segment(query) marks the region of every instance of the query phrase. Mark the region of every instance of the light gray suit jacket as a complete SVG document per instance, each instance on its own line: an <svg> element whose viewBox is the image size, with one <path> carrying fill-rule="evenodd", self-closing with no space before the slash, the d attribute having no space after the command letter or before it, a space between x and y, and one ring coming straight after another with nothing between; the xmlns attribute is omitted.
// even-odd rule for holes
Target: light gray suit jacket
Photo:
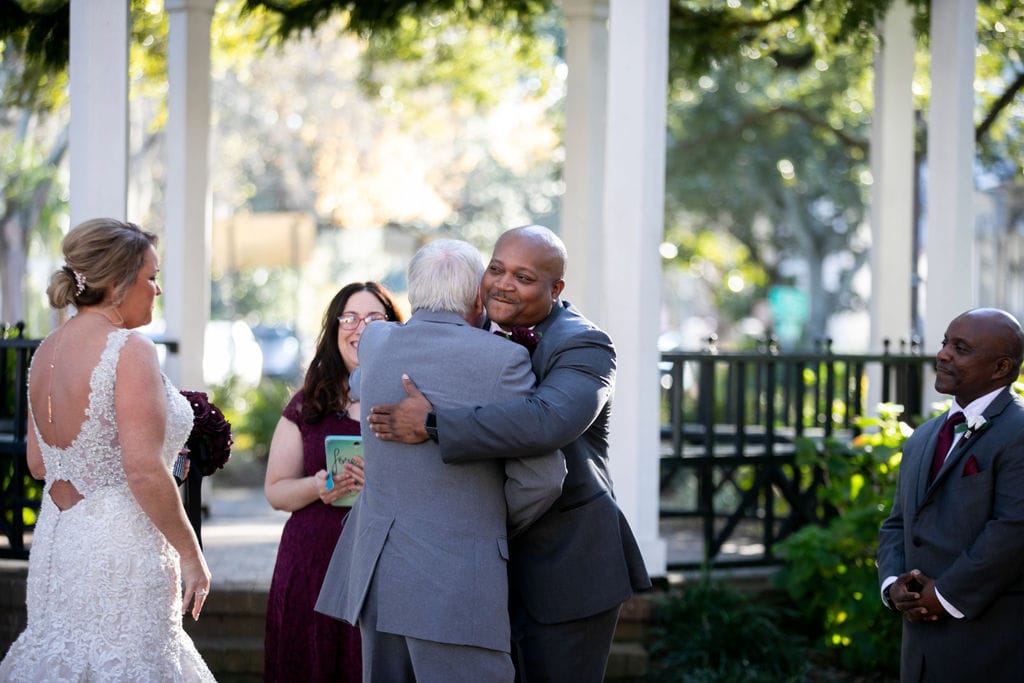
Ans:
<svg viewBox="0 0 1024 683"><path fill-rule="evenodd" d="M939 416L918 427L905 444L892 511L880 529L878 563L880 581L915 568L936 579L937 591L966 617L959 620L946 616L935 622L904 622L900 677L904 681L1018 681L1024 674L1024 642L1021 631L1024 608L1024 403L1008 389L996 397L984 413L988 426L955 446L931 486L927 481L938 432L947 415Z"/></svg>
<svg viewBox="0 0 1024 683"><path fill-rule="evenodd" d="M406 372L434 406L460 406L490 403L528 394L534 383L528 352L523 347L469 325L459 315L418 310L406 324L375 322L367 327L360 340L359 396L362 404L366 484L346 521L316 604L316 611L356 624L372 580L376 585L378 631L438 642L482 647L507 652L511 649L507 605L507 523L519 530L543 513L558 496L565 473L564 458L558 452L525 461L486 460L462 466L445 465L433 441L410 445L376 440L366 421L371 405L399 402L406 395L400 377Z"/></svg>

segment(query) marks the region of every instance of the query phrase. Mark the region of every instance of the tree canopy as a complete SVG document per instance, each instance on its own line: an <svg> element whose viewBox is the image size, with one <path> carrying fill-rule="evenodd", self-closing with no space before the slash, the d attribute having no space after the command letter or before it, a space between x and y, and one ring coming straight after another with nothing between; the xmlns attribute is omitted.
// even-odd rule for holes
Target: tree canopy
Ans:
<svg viewBox="0 0 1024 683"><path fill-rule="evenodd" d="M552 0L246 0L246 11L258 9L266 10L278 17L277 35L285 40L298 33L314 29L336 15L344 16L347 29L364 36L397 30L405 20L433 20L442 16L489 24L506 28L530 31L536 19L547 13L552 7Z"/></svg>

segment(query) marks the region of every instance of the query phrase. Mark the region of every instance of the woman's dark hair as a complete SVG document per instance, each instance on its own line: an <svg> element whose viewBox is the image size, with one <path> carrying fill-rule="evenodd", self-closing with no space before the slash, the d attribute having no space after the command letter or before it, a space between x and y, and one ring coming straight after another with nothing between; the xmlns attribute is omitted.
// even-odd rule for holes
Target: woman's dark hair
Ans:
<svg viewBox="0 0 1024 683"><path fill-rule="evenodd" d="M316 344L316 350L305 376L303 392L302 418L307 423L315 423L332 413L344 411L349 406L349 373L338 348L337 337L339 324L338 319L345 311L349 299L354 293L366 291L374 295L383 305L387 320L401 322L401 318L387 289L378 283L370 281L351 283L342 288L333 298L327 308Z"/></svg>

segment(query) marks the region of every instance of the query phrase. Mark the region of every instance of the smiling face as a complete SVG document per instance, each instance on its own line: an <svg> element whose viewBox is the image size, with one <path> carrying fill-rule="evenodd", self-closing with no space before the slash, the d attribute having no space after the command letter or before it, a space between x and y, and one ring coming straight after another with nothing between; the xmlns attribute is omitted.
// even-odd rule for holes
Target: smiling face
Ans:
<svg viewBox="0 0 1024 683"><path fill-rule="evenodd" d="M359 320L354 329L346 330L343 325L338 324L337 338L338 348L346 367L350 373L358 366L358 342L367 323L363 320L372 314L378 314L386 319L385 307L375 295L368 291L359 291L352 294L345 303L343 315L355 315Z"/></svg>
<svg viewBox="0 0 1024 683"><path fill-rule="evenodd" d="M564 287L562 276L564 269L564 259L557 248L540 236L527 230L519 231L513 230L502 235L496 243L492 257L484 273L481 283L481 291L487 313L492 321L505 328L515 325L530 326L537 324L546 318Z"/></svg>
<svg viewBox="0 0 1024 683"><path fill-rule="evenodd" d="M936 354L936 368L935 389L941 393L953 395L962 408L980 397L1013 382L1018 376L1019 364L1013 360L1020 355L1015 347L1019 346L1017 334L1014 329L1015 321L993 309L980 309L962 314L953 320L947 328L940 351Z"/></svg>
<svg viewBox="0 0 1024 683"><path fill-rule="evenodd" d="M151 322L155 297L163 293L157 281L159 268L156 250L151 246L146 253L141 267L133 284L129 287L120 303L115 308L122 318L127 329L143 326Z"/></svg>

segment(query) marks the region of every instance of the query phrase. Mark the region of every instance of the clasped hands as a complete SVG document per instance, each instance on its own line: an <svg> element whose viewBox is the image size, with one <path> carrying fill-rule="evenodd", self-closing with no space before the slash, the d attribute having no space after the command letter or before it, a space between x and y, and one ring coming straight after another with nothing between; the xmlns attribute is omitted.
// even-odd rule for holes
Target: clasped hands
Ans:
<svg viewBox="0 0 1024 683"><path fill-rule="evenodd" d="M890 602L894 609L902 613L907 620L912 622L925 621L936 621L947 614L935 592L935 580L924 574L919 570L915 569L898 576L895 582L890 585L888 594Z"/></svg>

